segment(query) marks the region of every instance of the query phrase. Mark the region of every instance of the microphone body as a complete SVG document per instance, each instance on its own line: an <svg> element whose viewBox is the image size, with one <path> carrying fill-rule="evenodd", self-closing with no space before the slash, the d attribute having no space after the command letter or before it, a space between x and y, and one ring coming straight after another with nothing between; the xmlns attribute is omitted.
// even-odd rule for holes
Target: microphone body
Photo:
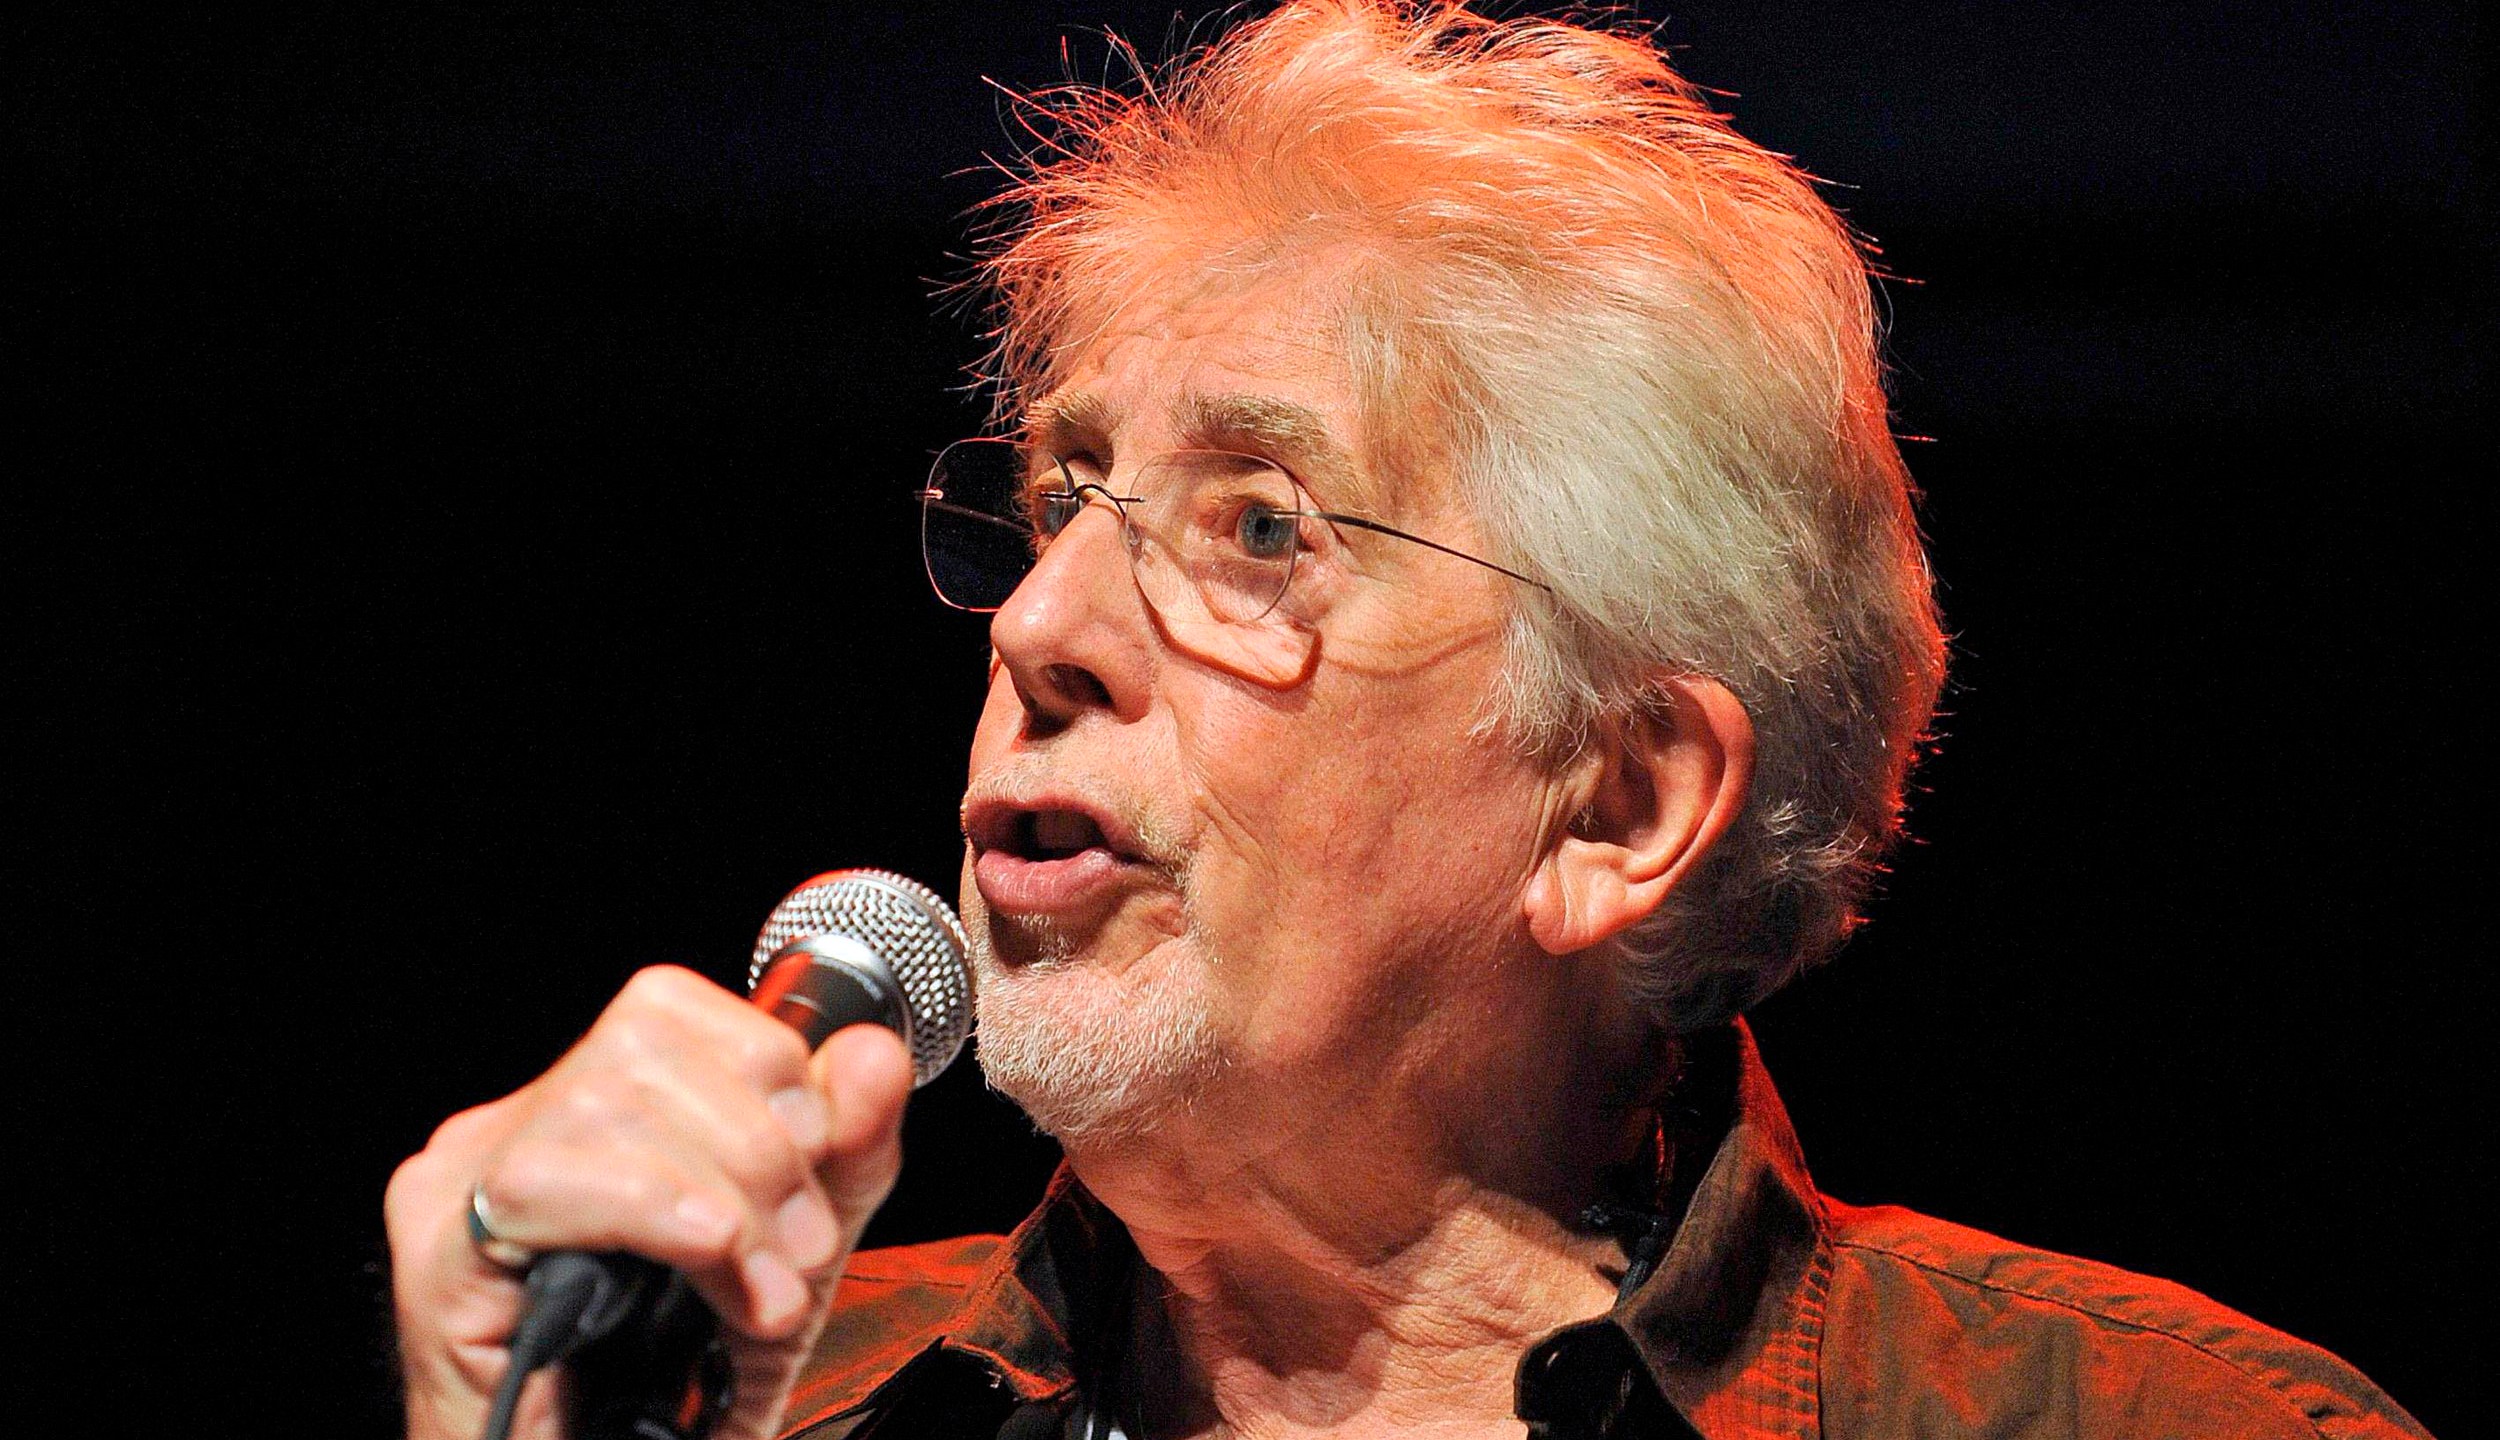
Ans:
<svg viewBox="0 0 2500 1440"><path fill-rule="evenodd" d="M878 1023L898 1033L912 1052L915 1086L927 1084L955 1058L969 1033L972 995L963 930L947 903L921 885L888 871L854 870L822 874L791 891L760 932L748 972L752 1001L799 1032L812 1049L849 1024ZM520 1377L549 1363L570 1363L570 1434L588 1440L700 1440L729 1406L729 1366L714 1314L676 1271L633 1254L562 1251L539 1256L526 1276L523 1314L513 1338L510 1389L517 1398ZM501 1396L485 1440L497 1440L510 1417Z"/></svg>
<svg viewBox="0 0 2500 1440"><path fill-rule="evenodd" d="M752 991L751 1001L799 1033L812 1051L838 1030L857 1023L880 1023L909 1041L910 1029L899 990L884 963L852 936L830 932L792 942L777 953Z"/></svg>

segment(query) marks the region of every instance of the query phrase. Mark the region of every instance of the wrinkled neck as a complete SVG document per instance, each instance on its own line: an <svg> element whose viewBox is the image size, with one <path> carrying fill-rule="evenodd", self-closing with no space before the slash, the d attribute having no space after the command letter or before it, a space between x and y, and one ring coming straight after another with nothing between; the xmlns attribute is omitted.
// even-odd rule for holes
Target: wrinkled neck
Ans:
<svg viewBox="0 0 2500 1440"><path fill-rule="evenodd" d="M1517 1434L1510 1408L1518 1358L1540 1336L1608 1310L1626 1268L1619 1239L1582 1223L1592 1202L1621 1194L1624 1174L1656 1175L1657 1106L1676 1054L1672 1044L1645 1037L1627 1051L1550 1055L1546 1064L1487 1070L1474 1088L1387 1078L1270 1113L1266 1123L1235 1128L1231 1145L1208 1142L1207 1112L1159 1139L1069 1153L1080 1177L1126 1224L1142 1258L1120 1388L1141 1406L1149 1434Z"/></svg>

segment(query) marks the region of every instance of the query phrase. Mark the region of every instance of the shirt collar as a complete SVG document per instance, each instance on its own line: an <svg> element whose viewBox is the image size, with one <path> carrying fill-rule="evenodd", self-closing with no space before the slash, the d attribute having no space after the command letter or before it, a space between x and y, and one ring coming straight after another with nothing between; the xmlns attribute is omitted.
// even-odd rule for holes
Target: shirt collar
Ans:
<svg viewBox="0 0 2500 1440"><path fill-rule="evenodd" d="M1693 1089L1728 1096L1727 1127L1697 1181L1667 1254L1641 1287L1621 1299L1608 1319L1630 1338L1662 1395L1701 1434L1814 1436L1819 1433L1817 1380L1824 1299L1832 1269L1822 1207L1786 1112L1742 1021L1693 1039Z"/></svg>
<svg viewBox="0 0 2500 1440"><path fill-rule="evenodd" d="M963 1325L947 1338L947 1345L991 1362L1005 1383L1024 1401L1055 1399L1074 1391L1082 1377L1109 1363L1107 1322L1124 1312L1137 1255L1124 1226L1062 1165L1054 1176L1038 1209L1013 1232L971 1297Z"/></svg>

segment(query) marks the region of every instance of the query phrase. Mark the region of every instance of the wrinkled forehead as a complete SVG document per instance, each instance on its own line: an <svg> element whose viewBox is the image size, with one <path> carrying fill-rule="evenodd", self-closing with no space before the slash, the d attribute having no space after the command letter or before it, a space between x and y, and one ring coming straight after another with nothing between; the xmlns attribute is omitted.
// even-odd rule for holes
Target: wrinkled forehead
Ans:
<svg viewBox="0 0 2500 1440"><path fill-rule="evenodd" d="M1152 447L1231 450L1267 458L1293 474L1320 502L1384 517L1419 514L1443 502L1440 417L1428 408L1389 402L1374 374L1378 319L1360 297L1366 292L1351 254L1303 255L1293 271L1198 272L1094 309L1070 312L1061 333L1084 337L1055 347L1056 361L1025 393L1038 395L1018 416L1023 438L1046 447L1091 445L1101 459L1151 431Z"/></svg>

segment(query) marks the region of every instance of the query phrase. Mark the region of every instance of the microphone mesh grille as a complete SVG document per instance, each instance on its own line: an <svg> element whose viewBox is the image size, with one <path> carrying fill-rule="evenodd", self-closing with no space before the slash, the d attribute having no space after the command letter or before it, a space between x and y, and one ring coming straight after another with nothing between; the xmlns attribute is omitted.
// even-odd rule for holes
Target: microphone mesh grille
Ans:
<svg viewBox="0 0 2500 1440"><path fill-rule="evenodd" d="M774 910L758 935L747 980L752 992L773 955L795 941L823 934L844 934L860 942L886 963L909 1012L909 1035L916 1085L929 1083L955 1058L971 1031L972 991L964 933L952 909L931 890L906 877L878 870L846 870L821 875L797 887Z"/></svg>

